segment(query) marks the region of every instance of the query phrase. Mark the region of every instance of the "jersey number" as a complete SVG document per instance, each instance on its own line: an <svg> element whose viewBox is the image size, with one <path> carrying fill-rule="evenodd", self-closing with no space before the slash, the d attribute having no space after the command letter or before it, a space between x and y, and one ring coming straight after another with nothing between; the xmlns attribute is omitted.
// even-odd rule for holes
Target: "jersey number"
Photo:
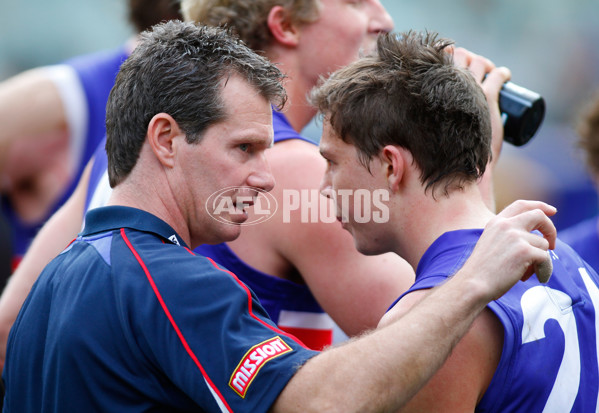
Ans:
<svg viewBox="0 0 599 413"><path fill-rule="evenodd" d="M571 297L560 291L539 285L528 290L523 295L521 300L524 322L524 327L522 333L522 344L544 339L544 323L550 319L556 320L563 331L565 336L565 344L564 355L554 385L544 408L543 412L570 412L575 402L580 382L580 376L581 364L577 328L574 314L572 310L572 302ZM594 314L599 314L599 289L592 281L586 269L578 268L590 296L593 306L596 310ZM599 317L595 317L595 332L599 331ZM599 339L596 339L597 352L599 356Z"/></svg>

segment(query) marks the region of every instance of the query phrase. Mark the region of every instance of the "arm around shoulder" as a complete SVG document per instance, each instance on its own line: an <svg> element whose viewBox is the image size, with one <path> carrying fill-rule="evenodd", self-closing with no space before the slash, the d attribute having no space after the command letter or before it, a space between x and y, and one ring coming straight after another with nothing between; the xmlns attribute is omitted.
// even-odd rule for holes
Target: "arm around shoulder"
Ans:
<svg viewBox="0 0 599 413"><path fill-rule="evenodd" d="M554 208L539 202L521 202L505 209L503 215L488 224L471 256L461 270L443 285L434 289L408 312L394 319L389 316L389 325L348 343L324 352L312 359L296 373L273 406L273 411L322 411L359 412L399 410L420 390L442 365L454 347L465 334L488 302L504 293L516 282L532 271L531 265L544 260L547 248L553 246L555 241L555 228L547 216L555 212ZM548 239L529 233L538 228Z"/></svg>
<svg viewBox="0 0 599 413"><path fill-rule="evenodd" d="M433 375L441 366L457 342L466 332L486 303L482 291L464 290L462 282L451 282L435 290L410 311L387 326L340 346L326 351L307 362L290 381L273 407L273 412L330 412L372 412L397 410L404 406Z"/></svg>

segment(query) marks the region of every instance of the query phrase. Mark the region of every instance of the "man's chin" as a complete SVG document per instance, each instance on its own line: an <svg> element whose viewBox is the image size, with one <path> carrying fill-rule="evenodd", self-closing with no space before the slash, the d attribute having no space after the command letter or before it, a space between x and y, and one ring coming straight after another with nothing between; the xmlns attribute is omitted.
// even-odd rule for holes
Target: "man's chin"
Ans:
<svg viewBox="0 0 599 413"><path fill-rule="evenodd" d="M212 245L219 244L236 240L240 236L241 232L241 224L230 224L221 224L223 225L217 234L213 234L209 239L204 239L199 245L205 244Z"/></svg>
<svg viewBox="0 0 599 413"><path fill-rule="evenodd" d="M220 242L228 242L233 241L239 237L241 233L242 224L227 224L227 228L223 231L222 237L222 241Z"/></svg>

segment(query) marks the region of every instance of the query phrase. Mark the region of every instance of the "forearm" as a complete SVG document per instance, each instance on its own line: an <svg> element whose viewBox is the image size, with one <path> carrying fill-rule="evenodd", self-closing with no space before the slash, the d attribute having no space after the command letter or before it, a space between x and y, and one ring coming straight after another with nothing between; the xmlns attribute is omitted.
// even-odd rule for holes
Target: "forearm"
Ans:
<svg viewBox="0 0 599 413"><path fill-rule="evenodd" d="M465 334L475 318L485 306L488 298L480 287L465 277L456 277L437 289L405 315L388 326L362 338L325 352L311 360L299 370L282 393L273 411L289 412L294 411L335 411L344 412L393 411L402 407L433 375L441 366L461 337Z"/></svg>
<svg viewBox="0 0 599 413"><path fill-rule="evenodd" d="M354 340L343 346L326 351L312 359L295 374L274 405L274 411L338 411L342 412L395 411L402 407L435 373L487 303L503 294L521 278L532 275L533 265L547 261L547 248L554 248L556 232L554 225L547 216L555 213L555 208L540 202L520 201L505 208L500 215L489 221L472 254L459 272L443 285L436 288L402 317L389 317L390 324L362 338ZM546 239L531 233L534 229L540 230Z"/></svg>

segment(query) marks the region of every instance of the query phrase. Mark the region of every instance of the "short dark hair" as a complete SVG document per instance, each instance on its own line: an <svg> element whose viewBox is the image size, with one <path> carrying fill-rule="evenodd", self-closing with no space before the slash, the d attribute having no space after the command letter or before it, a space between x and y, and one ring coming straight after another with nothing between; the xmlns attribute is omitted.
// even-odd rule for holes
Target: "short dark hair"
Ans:
<svg viewBox="0 0 599 413"><path fill-rule="evenodd" d="M385 145L398 145L410 151L421 172L421 182L434 192L436 187L442 186L445 195L452 186L462 187L464 182L473 181L481 177L491 156L491 120L484 92L469 72L454 65L452 55L445 49L454 43L450 40L439 38L437 32L405 32L379 35L376 54L363 58L336 72L311 93L311 101L330 123L335 134L343 140L356 146L362 162L368 168L371 159L379 154Z"/></svg>
<svg viewBox="0 0 599 413"><path fill-rule="evenodd" d="M180 4L179 0L129 0L129 19L138 33L151 28L152 26L165 21L175 19L182 20L182 16L180 10Z"/></svg>
<svg viewBox="0 0 599 413"><path fill-rule="evenodd" d="M286 96L282 83L283 75L278 68L264 58L259 56L224 29L202 26L191 22L169 21L141 34L139 44L121 67L108 100L106 118L108 169L110 183L113 187L123 180L134 167L145 139L149 123L153 116L159 113L166 113L172 116L184 133L189 143L198 143L206 128L228 116L221 97L221 80L235 74L240 76L256 89L261 95L279 109L285 104Z"/></svg>

